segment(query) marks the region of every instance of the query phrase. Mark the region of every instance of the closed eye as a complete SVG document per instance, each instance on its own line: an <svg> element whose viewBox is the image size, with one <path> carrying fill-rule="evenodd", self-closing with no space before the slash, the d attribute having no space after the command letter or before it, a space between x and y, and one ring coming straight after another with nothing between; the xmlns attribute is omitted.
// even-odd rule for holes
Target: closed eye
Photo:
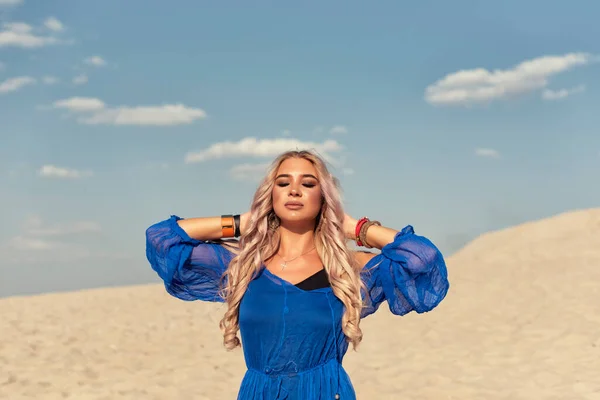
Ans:
<svg viewBox="0 0 600 400"><path fill-rule="evenodd" d="M316 184L310 183L305 183L302 185L308 188L312 188L316 186ZM289 185L289 183L278 183L277 186L281 187L285 187Z"/></svg>

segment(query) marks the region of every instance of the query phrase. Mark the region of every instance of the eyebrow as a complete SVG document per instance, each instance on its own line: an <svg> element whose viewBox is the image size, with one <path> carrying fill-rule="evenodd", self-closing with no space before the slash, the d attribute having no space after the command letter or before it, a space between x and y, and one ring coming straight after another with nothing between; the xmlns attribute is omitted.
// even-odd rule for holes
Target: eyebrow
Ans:
<svg viewBox="0 0 600 400"><path fill-rule="evenodd" d="M280 174L274 179L285 178L290 178L293 177L289 174ZM312 178L318 181L318 180L314 175L310 174L302 174L304 175L300 175L304 178L309 177L307 178Z"/></svg>

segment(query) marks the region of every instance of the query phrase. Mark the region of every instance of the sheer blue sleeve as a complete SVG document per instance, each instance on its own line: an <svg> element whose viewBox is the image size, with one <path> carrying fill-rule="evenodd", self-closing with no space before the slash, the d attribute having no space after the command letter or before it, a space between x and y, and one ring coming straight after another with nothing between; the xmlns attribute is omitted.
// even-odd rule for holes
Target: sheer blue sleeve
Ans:
<svg viewBox="0 0 600 400"><path fill-rule="evenodd" d="M189 301L196 300L223 302L223 298L219 296L221 278L234 255L222 245L193 239L178 225L177 220L183 219L172 215L170 218L150 226L146 231L146 255L151 266L164 282L167 292L180 299Z"/></svg>
<svg viewBox="0 0 600 400"><path fill-rule="evenodd" d="M383 301L387 300L391 312L396 315L404 315L412 311L422 313L430 311L438 305L445 297L449 288L449 284L446 265L442 254L429 239L415 234L412 226L409 225L396 234L394 240L383 248L380 254L374 257L368 262L363 271L363 277L368 293L362 315L364 317L375 312Z"/></svg>

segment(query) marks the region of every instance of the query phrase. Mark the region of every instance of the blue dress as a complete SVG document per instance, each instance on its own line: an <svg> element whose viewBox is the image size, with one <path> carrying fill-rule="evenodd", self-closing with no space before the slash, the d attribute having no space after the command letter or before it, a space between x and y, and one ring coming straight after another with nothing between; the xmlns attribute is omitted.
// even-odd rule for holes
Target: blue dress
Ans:
<svg viewBox="0 0 600 400"><path fill-rule="evenodd" d="M239 318L240 333L247 370L243 378L237 400L323 400L335 399L348 400L356 398L352 384L341 363L348 347L341 328L341 318L344 310L343 303L337 299L330 287L306 291L277 276L263 266L260 273L250 284L240 305ZM415 234L411 226L407 226L365 266L362 276L370 295L361 317L373 314L386 299L392 314L403 315L413 310L419 313L430 311L442 301L449 288L446 266L442 254L427 238ZM180 217L172 216L168 219L150 226L146 231L147 257L152 267L163 280L168 293L182 300L224 301L218 295L220 279L233 256L231 252L219 244L191 239L177 223Z"/></svg>

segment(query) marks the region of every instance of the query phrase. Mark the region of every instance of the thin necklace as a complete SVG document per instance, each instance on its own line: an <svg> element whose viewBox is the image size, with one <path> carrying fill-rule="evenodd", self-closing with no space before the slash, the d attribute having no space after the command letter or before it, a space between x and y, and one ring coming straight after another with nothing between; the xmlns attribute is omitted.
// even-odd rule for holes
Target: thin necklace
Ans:
<svg viewBox="0 0 600 400"><path fill-rule="evenodd" d="M289 260L285 260L278 252L277 255L285 262L281 263L281 270L283 270L287 265L287 263L293 261L298 258L306 254L311 251L316 247L314 245L312 248L307 251L306 251L298 256L295 257Z"/></svg>

